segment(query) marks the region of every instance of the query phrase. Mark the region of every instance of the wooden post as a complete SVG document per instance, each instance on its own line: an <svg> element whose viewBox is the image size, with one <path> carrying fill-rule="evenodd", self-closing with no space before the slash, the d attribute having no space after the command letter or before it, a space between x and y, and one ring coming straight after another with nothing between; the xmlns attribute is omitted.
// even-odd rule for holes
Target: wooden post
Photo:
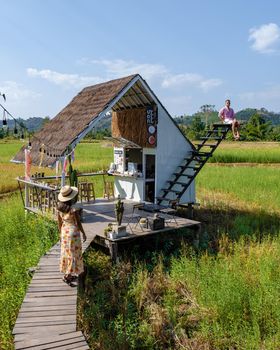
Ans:
<svg viewBox="0 0 280 350"><path fill-rule="evenodd" d="M193 204L192 203L188 203L187 209L188 211L188 217L191 219L193 219Z"/></svg>
<svg viewBox="0 0 280 350"><path fill-rule="evenodd" d="M201 224L197 224L199 225L194 226L195 233L194 237L193 242L194 247L197 249L199 248L200 237L201 231Z"/></svg>
<svg viewBox="0 0 280 350"><path fill-rule="evenodd" d="M25 207L29 207L30 206L29 197L29 188L28 184L25 184Z"/></svg>
<svg viewBox="0 0 280 350"><path fill-rule="evenodd" d="M117 243L110 241L109 240L109 245L108 245L111 258L113 262L113 263L117 263L118 261L118 255L117 257L118 251L118 247Z"/></svg>

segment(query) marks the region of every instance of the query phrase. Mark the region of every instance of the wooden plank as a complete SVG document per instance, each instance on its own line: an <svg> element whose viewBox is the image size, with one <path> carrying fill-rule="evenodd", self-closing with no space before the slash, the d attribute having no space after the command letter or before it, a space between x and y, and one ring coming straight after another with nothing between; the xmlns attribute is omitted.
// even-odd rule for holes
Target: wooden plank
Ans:
<svg viewBox="0 0 280 350"><path fill-rule="evenodd" d="M29 306L22 305L20 312L26 312L26 313L30 312L34 312L53 311L59 311L68 310L72 310L71 306L66 304L67 305L53 305L55 306L49 305L44 305L42 306L34 304L35 305L27 305ZM75 305L77 304L72 304Z"/></svg>
<svg viewBox="0 0 280 350"><path fill-rule="evenodd" d="M39 292L33 291L35 292L29 292L28 295L31 298L50 297L57 297L62 296L60 297L67 296L73 296L77 295L77 291L75 287L71 288L70 286L69 289L64 291L63 290L59 291L43 291Z"/></svg>
<svg viewBox="0 0 280 350"><path fill-rule="evenodd" d="M55 315L47 316L40 316L26 317L22 315L21 316L17 318L17 320L16 325L21 324L34 323L39 322L37 323L44 322L52 322L73 321L73 319L76 323L76 313L67 315L59 315L53 316Z"/></svg>
<svg viewBox="0 0 280 350"><path fill-rule="evenodd" d="M49 266L56 267L56 269L59 265L59 261L60 261L59 259L55 259L49 260L46 259L42 261L37 265L39 268L40 270L42 267Z"/></svg>
<svg viewBox="0 0 280 350"><path fill-rule="evenodd" d="M52 285L50 284L38 285L30 285L30 286L27 291L28 293L41 292L45 292L46 290L51 291L69 291L69 288L71 291L73 287L70 286L63 282L55 284Z"/></svg>
<svg viewBox="0 0 280 350"><path fill-rule="evenodd" d="M60 345L52 346L54 347L49 347L49 345L43 346L37 346L28 348L28 350L44 350L48 349L63 350L88 350L89 348L89 347L85 341L84 339L83 341L77 342L73 344Z"/></svg>
<svg viewBox="0 0 280 350"><path fill-rule="evenodd" d="M55 334L59 334L63 332L70 331L76 331L76 325L74 324L65 324L63 325L45 325L44 327L40 326L26 327L19 326L15 326L14 331L13 329L13 334L25 334L29 333L33 334L37 333L40 337L46 334L50 334L51 331Z"/></svg>
<svg viewBox="0 0 280 350"><path fill-rule="evenodd" d="M50 286L54 286L61 285L62 281L62 279L61 278L57 279L49 278L47 279L40 279L32 280L31 284L30 282L30 287L32 286L36 287L45 286L45 287ZM64 282L63 283L64 285Z"/></svg>
<svg viewBox="0 0 280 350"><path fill-rule="evenodd" d="M67 296L67 297L58 296L54 298L52 297L43 297L31 298L27 295L24 300L23 303L26 305L24 306L32 305L30 306L37 305L53 305L51 306L58 305L76 305L76 295Z"/></svg>
<svg viewBox="0 0 280 350"><path fill-rule="evenodd" d="M49 309L42 311L20 311L17 319L24 318L40 317L47 316L52 316L69 315L73 315L73 309L71 308L67 308L63 310L49 310Z"/></svg>
<svg viewBox="0 0 280 350"><path fill-rule="evenodd" d="M57 349L61 349L64 347L69 346L68 349L72 346L72 349L78 348L80 349L86 345L89 350L89 348L83 336L79 336L81 337L77 337L69 339L54 341L45 344L41 344L26 346L27 345L22 346L19 344L17 344L16 349L37 350Z"/></svg>
<svg viewBox="0 0 280 350"><path fill-rule="evenodd" d="M77 331L73 332L61 335L55 336L50 335L50 336L44 338L38 339L28 339L16 341L16 344L22 348L24 349L24 348L37 345L42 345L50 343L52 343L63 340L79 338L79 337L83 337L83 335L81 331ZM23 336L17 336L17 339L19 339Z"/></svg>
<svg viewBox="0 0 280 350"><path fill-rule="evenodd" d="M50 279L54 279L61 280L63 276L63 274L59 272L55 273L37 273L33 276L32 281L35 280Z"/></svg>

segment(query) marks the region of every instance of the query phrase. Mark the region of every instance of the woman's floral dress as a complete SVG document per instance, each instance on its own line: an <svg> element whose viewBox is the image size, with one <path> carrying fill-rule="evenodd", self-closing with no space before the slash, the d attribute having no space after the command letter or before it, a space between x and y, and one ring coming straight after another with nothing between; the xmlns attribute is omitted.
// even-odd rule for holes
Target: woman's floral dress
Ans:
<svg viewBox="0 0 280 350"><path fill-rule="evenodd" d="M66 275L70 274L74 274L78 275L83 272L82 248L81 237L80 232L77 226L75 216L75 212L72 208L69 213L58 212L62 220L61 233L61 246L60 267L60 271Z"/></svg>

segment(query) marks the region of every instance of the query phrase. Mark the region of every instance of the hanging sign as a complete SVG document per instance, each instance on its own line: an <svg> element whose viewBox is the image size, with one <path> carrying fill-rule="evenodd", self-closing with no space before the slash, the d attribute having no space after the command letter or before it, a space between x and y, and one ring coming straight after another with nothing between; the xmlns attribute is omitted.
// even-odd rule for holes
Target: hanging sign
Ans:
<svg viewBox="0 0 280 350"><path fill-rule="evenodd" d="M114 150L114 163L116 166L116 170L121 173L124 171L124 150L123 148L119 148L115 147Z"/></svg>
<svg viewBox="0 0 280 350"><path fill-rule="evenodd" d="M148 106L146 110L146 120L148 136L148 143L153 147L157 146L156 145L157 139L157 124L158 122L157 111L156 107L152 106Z"/></svg>

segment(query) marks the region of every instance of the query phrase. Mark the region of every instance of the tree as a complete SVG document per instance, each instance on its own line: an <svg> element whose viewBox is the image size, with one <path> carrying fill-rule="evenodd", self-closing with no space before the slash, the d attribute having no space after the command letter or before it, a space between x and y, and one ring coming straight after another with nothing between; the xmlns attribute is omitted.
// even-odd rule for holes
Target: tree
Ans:
<svg viewBox="0 0 280 350"><path fill-rule="evenodd" d="M247 139L253 141L260 140L264 140L271 129L271 124L270 122L266 122L264 118L260 115L258 114L254 114L249 120L246 127Z"/></svg>
<svg viewBox="0 0 280 350"><path fill-rule="evenodd" d="M205 118L205 127L207 130L208 126L209 118L210 114L214 112L215 106L216 105L205 104L200 107L200 111L204 114Z"/></svg>
<svg viewBox="0 0 280 350"><path fill-rule="evenodd" d="M43 127L48 123L50 122L50 118L51 117L47 116L45 118L44 116L42 123L42 127Z"/></svg>

